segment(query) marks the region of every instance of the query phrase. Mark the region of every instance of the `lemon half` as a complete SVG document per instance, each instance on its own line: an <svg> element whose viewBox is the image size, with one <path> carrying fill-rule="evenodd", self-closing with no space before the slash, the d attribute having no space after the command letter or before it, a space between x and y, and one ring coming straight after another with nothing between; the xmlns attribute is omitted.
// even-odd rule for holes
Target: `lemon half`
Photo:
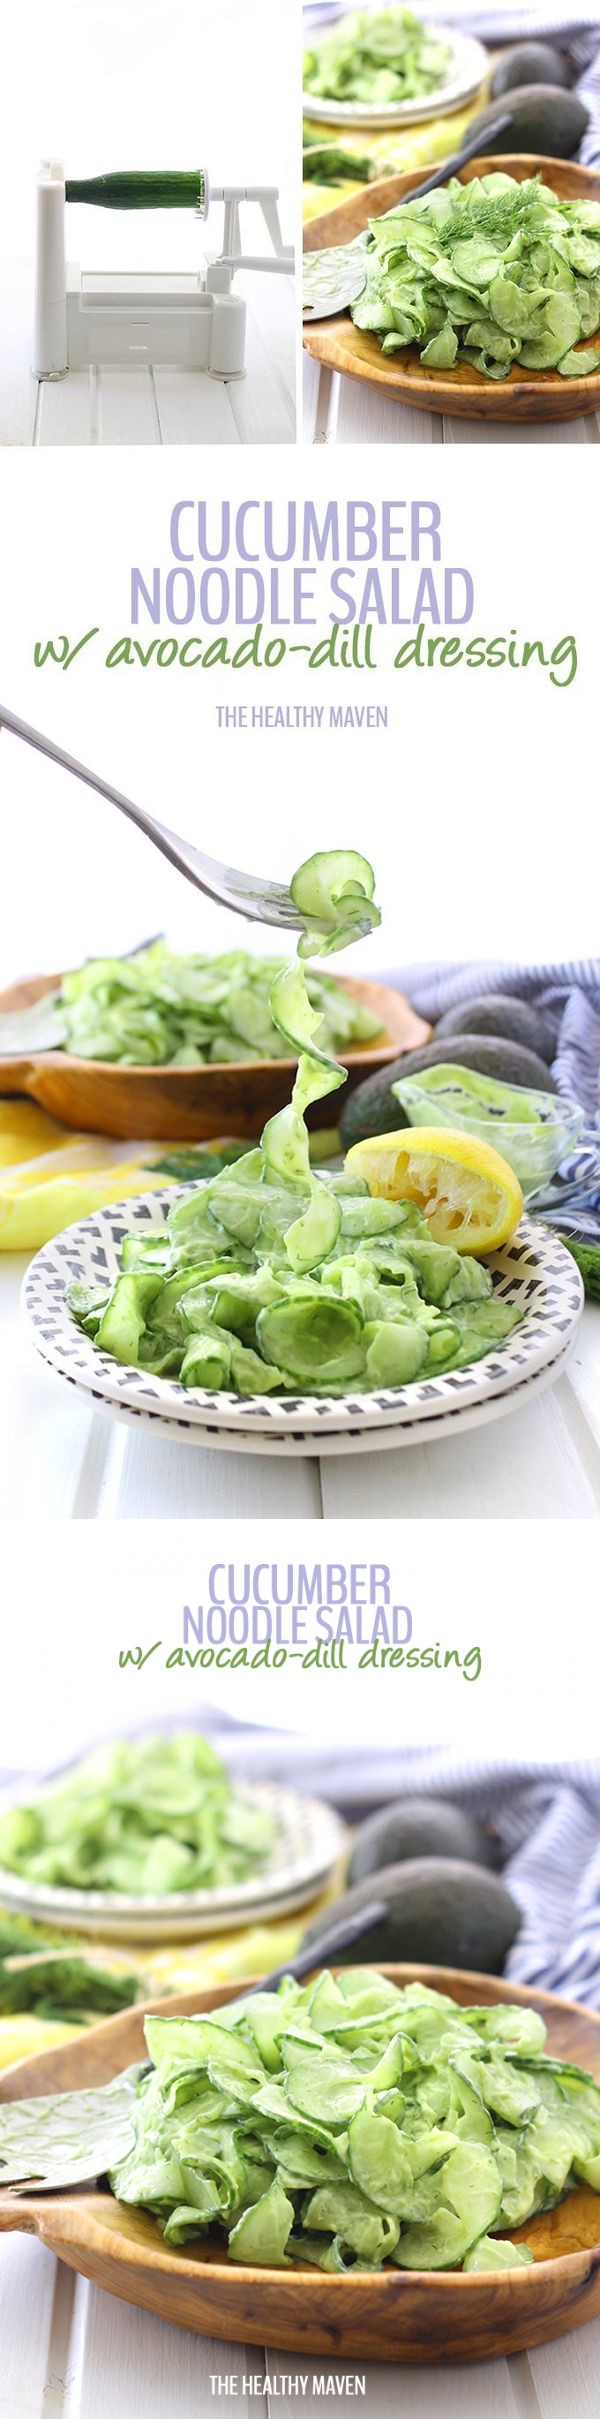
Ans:
<svg viewBox="0 0 600 2419"><path fill-rule="evenodd" d="M465 1132L432 1127L410 1128L364 1140L351 1147L344 1164L366 1179L371 1194L394 1200L410 1200L425 1214L434 1241L452 1246L460 1253L482 1254L494 1251L507 1242L517 1226L523 1209L523 1196L519 1182L511 1167L490 1144Z"/></svg>

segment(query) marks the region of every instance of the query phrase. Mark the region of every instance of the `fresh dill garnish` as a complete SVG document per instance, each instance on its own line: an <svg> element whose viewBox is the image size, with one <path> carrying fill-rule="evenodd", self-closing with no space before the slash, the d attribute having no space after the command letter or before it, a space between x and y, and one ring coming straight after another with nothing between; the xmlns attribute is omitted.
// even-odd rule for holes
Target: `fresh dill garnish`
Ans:
<svg viewBox="0 0 600 2419"><path fill-rule="evenodd" d="M512 191L505 190L491 195L474 195L466 214L464 205L458 198L454 201L451 216L436 229L440 247L445 251L451 250L456 241L465 236L488 238L502 250L506 250L516 234L522 231L532 232L532 221L538 210L541 188L541 178L537 177L514 186Z"/></svg>

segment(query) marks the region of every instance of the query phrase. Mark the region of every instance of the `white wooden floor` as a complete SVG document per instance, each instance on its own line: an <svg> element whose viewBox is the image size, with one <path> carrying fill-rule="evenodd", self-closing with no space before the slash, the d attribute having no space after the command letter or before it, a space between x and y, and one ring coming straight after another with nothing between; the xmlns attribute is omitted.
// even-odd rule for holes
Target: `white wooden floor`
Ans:
<svg viewBox="0 0 600 2419"><path fill-rule="evenodd" d="M166 368L69 372L62 380L38 382L31 373L31 265L20 262L0 268L0 446L180 445L189 444L281 444L295 441L295 349L293 284L285 277L267 274L239 278L237 286L248 304L246 379L225 384L200 373Z"/></svg>
<svg viewBox="0 0 600 2419"><path fill-rule="evenodd" d="M600 410L573 421L540 424L532 427L521 424L508 426L501 421L486 423L434 414L401 405L362 382L335 373L304 355L304 442L309 445L358 444L378 445L441 444L449 445L546 443L587 444L600 442Z"/></svg>
<svg viewBox="0 0 600 2419"><path fill-rule="evenodd" d="M200 1448L160 1437L88 1411L72 1390L43 1363L31 1343L18 1300L26 1257L0 1254L0 1386L3 1411L0 1462L0 1519L50 1519L287 1518L293 1519L398 1518L596 1519L600 1511L600 1306L587 1306L567 1371L547 1393L497 1422L436 1443L347 1457L285 1459Z"/></svg>
<svg viewBox="0 0 600 2419"><path fill-rule="evenodd" d="M47 2250L32 2240L6 2236L0 2243L0 2409L3 2419L165 2419L207 2419L208 2412L236 2408L240 2419L262 2411L267 2419L302 2411L307 2419L317 2419L324 2401L313 2389L313 2374L365 2375L367 2392L351 2405L370 2419L470 2419L598 2419L598 2379L600 2372L600 2320L536 2352L490 2363L436 2370L370 2365L362 2373L356 2364L312 2362L310 2357L247 2350L195 2337L123 2304L59 2265ZM286 2388L283 2379L308 2378L306 2392ZM243 2390L245 2376L255 2381L252 2396ZM263 2391L268 2377L274 2393Z"/></svg>

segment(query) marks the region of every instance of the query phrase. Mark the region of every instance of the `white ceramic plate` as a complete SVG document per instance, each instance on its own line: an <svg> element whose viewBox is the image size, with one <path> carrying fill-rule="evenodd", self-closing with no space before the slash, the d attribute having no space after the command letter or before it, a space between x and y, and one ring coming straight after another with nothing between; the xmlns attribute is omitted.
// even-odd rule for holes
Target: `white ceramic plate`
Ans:
<svg viewBox="0 0 600 2419"><path fill-rule="evenodd" d="M446 73L439 89L424 96L377 108L362 104L322 99L305 91L303 95L304 114L311 122L357 129L364 127L394 128L425 121L457 110L477 93L486 75L489 63L485 48L477 39L442 24L432 23L427 28L429 34L445 42L451 52ZM325 26L315 30L315 40L319 40L319 31L325 30Z"/></svg>
<svg viewBox="0 0 600 2419"><path fill-rule="evenodd" d="M178 1892L165 1897L146 1898L38 1884L0 1867L0 1901L7 1907L63 1929L133 1941L173 1940L236 1928L245 1924L275 1919L321 1894L347 1840L344 1826L332 1808L324 1802L273 1786L240 1784L240 1792L272 1813L279 1829L272 1856L255 1878L225 1890ZM18 1804L54 1792L56 1780L44 1790L27 1785L11 1803Z"/></svg>
<svg viewBox="0 0 600 2419"><path fill-rule="evenodd" d="M95 1213L52 1240L36 1255L25 1276L23 1296L36 1347L52 1367L85 1395L89 1409L101 1403L137 1417L145 1414L206 1445L220 1443L269 1450L338 1451L357 1439L374 1446L388 1430L396 1443L421 1441L451 1420L452 1433L459 1416L506 1396L516 1401L527 1382L563 1358L579 1323L584 1301L582 1280L575 1260L551 1231L524 1217L514 1238L491 1262L497 1296L520 1307L523 1320L499 1347L464 1368L398 1388L331 1398L305 1394L241 1398L230 1393L184 1388L177 1382L124 1366L96 1348L76 1326L66 1306L66 1290L73 1278L86 1284L110 1281L117 1275L124 1236L160 1230L182 1188L170 1188Z"/></svg>

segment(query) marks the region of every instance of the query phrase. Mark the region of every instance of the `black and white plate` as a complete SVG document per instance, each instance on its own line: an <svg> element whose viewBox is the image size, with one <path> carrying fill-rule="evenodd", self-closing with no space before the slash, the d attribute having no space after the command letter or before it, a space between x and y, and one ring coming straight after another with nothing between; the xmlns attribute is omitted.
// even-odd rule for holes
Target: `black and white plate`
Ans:
<svg viewBox="0 0 600 2419"><path fill-rule="evenodd" d="M369 1446L410 1443L472 1423L475 1409L483 1419L518 1402L537 1379L563 1366L585 1304L582 1280L575 1260L551 1231L524 1216L514 1237L490 1262L497 1298L515 1305L524 1315L511 1334L483 1358L463 1368L394 1389L332 1397L303 1394L243 1398L228 1392L193 1389L121 1364L96 1348L75 1325L65 1299L71 1281L106 1284L117 1276L124 1237L134 1232L141 1237L163 1227L179 1192L173 1187L96 1212L56 1237L35 1256L24 1279L23 1299L36 1347L52 1368L82 1394L89 1408L106 1407L118 1415L147 1421L205 1446L224 1445L242 1450L317 1453Z"/></svg>

